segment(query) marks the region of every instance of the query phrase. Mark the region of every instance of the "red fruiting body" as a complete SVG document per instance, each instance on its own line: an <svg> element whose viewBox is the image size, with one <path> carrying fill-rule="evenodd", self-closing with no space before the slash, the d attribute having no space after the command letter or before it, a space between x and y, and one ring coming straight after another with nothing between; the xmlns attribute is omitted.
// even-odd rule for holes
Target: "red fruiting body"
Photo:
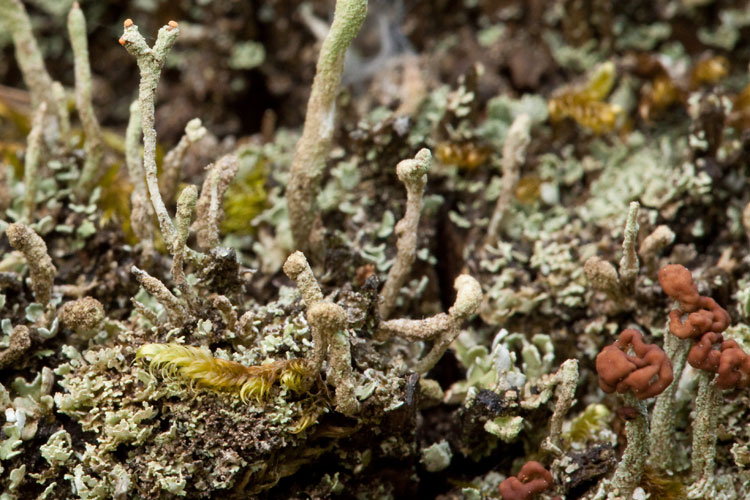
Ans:
<svg viewBox="0 0 750 500"><path fill-rule="evenodd" d="M517 476L512 476L504 480L499 486L499 490L503 500L530 500L535 495L546 490L552 486L553 482L552 475L539 462L533 461L529 461L523 465Z"/></svg>
<svg viewBox="0 0 750 500"><path fill-rule="evenodd" d="M679 302L679 309L672 310L669 315L670 321L669 328L671 333L682 339L692 338L696 339L708 332L722 333L730 324L730 315L711 298L699 295L697 287L693 281L691 273L684 266L672 264L666 266L659 271L658 276L659 282L664 292L673 299ZM682 317L687 313L687 317L683 322Z"/></svg>
<svg viewBox="0 0 750 500"><path fill-rule="evenodd" d="M717 386L725 389L736 388L744 389L750 382L750 357L739 346L735 341L729 340L723 342L721 346L721 353L716 381Z"/></svg>
<svg viewBox="0 0 750 500"><path fill-rule="evenodd" d="M671 362L662 349L655 345L645 343L640 333L632 329L626 329L621 334L618 340L613 344L604 348L596 358L596 367L599 378L600 387L607 393L615 392L622 393L630 391L639 399L645 399L656 396L665 390L673 382L673 374ZM628 351L631 347L635 355L629 355Z"/></svg>
<svg viewBox="0 0 750 500"><path fill-rule="evenodd" d="M668 265L661 269L658 274L660 284L665 293L678 302L680 308L672 310L669 315L670 321L669 328L671 333L682 339L692 338L696 341L688 353L688 363L695 368L718 374L715 380L717 386L724 389L745 388L750 384L750 358L735 341L730 340L724 341L721 333L729 326L731 319L728 313L711 298L699 294L689 271L681 265ZM687 314L685 321L681 319Z"/></svg>
<svg viewBox="0 0 750 500"><path fill-rule="evenodd" d="M718 371L721 353L719 348L723 338L721 334L713 332L707 332L701 337L699 341L695 343L688 353L688 363L695 368L714 373Z"/></svg>

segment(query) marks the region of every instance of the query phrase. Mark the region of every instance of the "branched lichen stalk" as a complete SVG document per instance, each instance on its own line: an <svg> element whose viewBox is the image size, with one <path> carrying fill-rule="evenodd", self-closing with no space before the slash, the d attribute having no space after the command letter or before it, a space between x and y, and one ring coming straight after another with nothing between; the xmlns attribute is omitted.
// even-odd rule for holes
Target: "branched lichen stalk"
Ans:
<svg viewBox="0 0 750 500"><path fill-rule="evenodd" d="M387 319L395 307L398 294L406 279L416 258L417 246L417 232L421 213L424 190L427 180L427 174L431 166L432 158L429 149L421 149L413 159L400 161L396 168L399 179L405 186L407 191L407 198L405 214L395 227L395 231L397 238L397 254L394 262L389 272L382 290L383 301L380 305L379 311L381 319Z"/></svg>
<svg viewBox="0 0 750 500"><path fill-rule="evenodd" d="M328 356L330 371L329 381L336 388L335 397L337 411L347 415L355 415L359 409L359 405L354 394L354 386L349 339L346 329L346 314L342 306L329 302L321 301L308 308L307 318L310 325L313 339L314 349L312 358L310 359L312 372L317 373L322 367L323 362Z"/></svg>
<svg viewBox="0 0 750 500"><path fill-rule="evenodd" d="M31 286L35 299L44 306L48 304L52 293L56 269L47 251L47 247L43 239L30 228L22 223L14 223L7 227L6 234L12 247L21 252L26 260L30 270Z"/></svg>
<svg viewBox="0 0 750 500"><path fill-rule="evenodd" d="M307 250L311 229L317 215L315 201L320 189L320 183L333 136L335 123L335 107L344 65L344 57L347 49L358 32L366 16L368 0L337 0L332 25L322 45L317 64L316 73L311 90L302 136L298 143L292 163L286 195L292 232L296 249Z"/></svg>
<svg viewBox="0 0 750 500"><path fill-rule="evenodd" d="M139 103L136 99L130 106L130 114L125 136L126 163L128 168L129 177L134 187L131 197L131 226L136 237L146 246L150 248L153 243L151 221L153 210L149 200L141 157L140 148L142 135Z"/></svg>
<svg viewBox="0 0 750 500"><path fill-rule="evenodd" d="M513 122L506 136L502 152L501 168L503 176L501 192L497 200L490 222L488 230L488 238L493 242L498 239L503 224L503 220L509 210L514 198L514 193L520 177L520 169L525 161L527 147L530 142L530 135L531 121L528 115L522 113Z"/></svg>
<svg viewBox="0 0 750 500"><path fill-rule="evenodd" d="M186 313L181 302L161 281L133 265L131 270L142 287L160 303L164 307L171 322L179 326L183 324L186 318Z"/></svg>
<svg viewBox="0 0 750 500"><path fill-rule="evenodd" d="M205 135L207 131L199 118L195 118L189 121L185 128L185 132L176 146L165 155L162 167L162 172L160 182L161 192L166 203L170 203L175 197L180 179L181 167L183 161L190 146L201 139Z"/></svg>
<svg viewBox="0 0 750 500"><path fill-rule="evenodd" d="M304 303L307 309L307 318L311 328L311 335L313 339L313 352L310 359L312 371L318 372L322 367L328 352L330 335L343 328L345 320L345 313L340 306L325 301L320 288L314 276L307 260L302 252L298 251L289 256L283 266L283 270L288 277L296 282Z"/></svg>
<svg viewBox="0 0 750 500"><path fill-rule="evenodd" d="M652 411L651 426L649 437L649 461L652 467L668 471L673 466L674 450L673 450L675 422L674 396L687 359L688 352L691 346L691 341L681 339L674 335L668 333L664 338L665 351L672 364L675 381L661 394L657 398Z"/></svg>
<svg viewBox="0 0 750 500"><path fill-rule="evenodd" d="M237 157L233 153L222 157L214 164L207 166L208 173L204 181L196 207L196 217L195 228L198 245L207 250L215 248L219 243L219 224L223 216L222 203L225 193L238 170L239 166Z"/></svg>
<svg viewBox="0 0 750 500"><path fill-rule="evenodd" d="M341 306L324 300L322 293L307 260L302 252L298 251L289 256L283 267L284 272L297 283L307 310L307 320L310 325L313 342L313 351L309 361L311 373L317 373L322 369L324 361L328 358L330 382L336 389L335 397L337 411L347 415L354 415L359 411L359 405L354 393L355 386L351 361L351 352L349 339L346 327L346 313Z"/></svg>
<svg viewBox="0 0 750 500"><path fill-rule="evenodd" d="M135 309L143 316L153 325L158 325L159 321L157 315L153 311L143 304L135 299L131 297L131 302Z"/></svg>
<svg viewBox="0 0 750 500"><path fill-rule="evenodd" d="M619 275L622 292L628 294L633 292L635 288L635 283L639 269L639 262L636 250L636 241L639 228L637 218L639 207L638 202L633 201L630 204L625 226L623 242L623 255L619 264Z"/></svg>
<svg viewBox="0 0 750 500"><path fill-rule="evenodd" d="M68 16L68 29L74 56L75 89L76 105L85 135L84 147L86 156L82 172L77 185L78 194L84 197L96 183L102 175L101 161L103 152L103 144L101 130L93 109L92 96L91 69L90 71L86 23L85 18L77 2L74 2Z"/></svg>
<svg viewBox="0 0 750 500"><path fill-rule="evenodd" d="M456 278L454 284L457 294L454 304L447 313L442 313L421 320L407 319L396 319L382 322L376 336L378 340L385 340L396 335L410 341L433 341L433 345L430 351L416 364L415 371L422 374L428 372L440 359L450 344L460 334L460 325L476 312L482 300L481 286L475 279L468 275L461 275Z"/></svg>
<svg viewBox="0 0 750 500"><path fill-rule="evenodd" d="M150 48L131 19L124 21L124 32L119 41L128 51L132 55L136 57L140 73L139 98L139 104L143 137L143 166L145 173L147 189L163 235L168 247L172 249L175 236L175 229L160 193L157 175L156 154L156 132L154 126L154 106L156 90L162 69L169 51L174 44L179 33L177 22L171 21L159 30L156 43Z"/></svg>
<svg viewBox="0 0 750 500"><path fill-rule="evenodd" d="M43 102L38 105L34 112L31 130L27 139L27 147L24 162L24 202L23 219L26 221L31 221L35 211L38 180L39 177L38 170L42 147L43 147L43 136L44 120L47 108L47 103Z"/></svg>

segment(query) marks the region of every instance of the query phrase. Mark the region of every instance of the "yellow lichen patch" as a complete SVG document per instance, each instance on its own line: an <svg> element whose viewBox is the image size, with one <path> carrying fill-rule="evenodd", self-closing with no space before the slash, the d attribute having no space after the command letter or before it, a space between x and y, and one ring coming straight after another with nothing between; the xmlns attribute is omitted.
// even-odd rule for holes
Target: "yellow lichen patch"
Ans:
<svg viewBox="0 0 750 500"><path fill-rule="evenodd" d="M473 142L443 142L438 144L435 150L435 157L442 163L448 165L455 165L462 169L469 170L473 170L487 162L491 152L490 148Z"/></svg>
<svg viewBox="0 0 750 500"><path fill-rule="evenodd" d="M602 404L589 404L582 413L573 419L569 430L563 438L570 443L584 443L594 435L606 426L611 417L611 413L609 409Z"/></svg>
<svg viewBox="0 0 750 500"><path fill-rule="evenodd" d="M611 90L616 76L614 64L609 62L598 67L584 85L565 88L558 92L556 96L551 98L548 103L549 117L552 122L560 121L567 118L571 118L578 123L598 134L614 130L618 117L623 112L620 106L608 103L604 100Z"/></svg>
<svg viewBox="0 0 750 500"><path fill-rule="evenodd" d="M266 398L275 382L280 381L286 387L299 393L306 388L305 380L308 374L304 360L287 360L275 361L256 366L247 366L231 361L213 357L210 351L204 347L187 346L174 343L167 344L147 344L138 349L136 357L149 359L150 370L159 370L164 378L180 378L193 385L197 385L211 390L232 392L238 394L244 403L252 398L259 402Z"/></svg>
<svg viewBox="0 0 750 500"><path fill-rule="evenodd" d="M732 98L732 108L728 118L728 124L738 130L745 130L750 129L750 84Z"/></svg>
<svg viewBox="0 0 750 500"><path fill-rule="evenodd" d="M523 204L530 204L539 199L542 181L538 176L533 175L529 175L521 178L517 184L515 191L515 195L519 202Z"/></svg>
<svg viewBox="0 0 750 500"><path fill-rule="evenodd" d="M691 76L691 84L694 89L702 85L712 85L717 83L728 75L730 67L728 58L722 56L716 56L704 59L696 63L692 69Z"/></svg>
<svg viewBox="0 0 750 500"><path fill-rule="evenodd" d="M102 190L98 203L101 212L100 225L103 226L112 221L120 224L125 234L126 241L130 244L135 244L137 240L132 230L130 223L130 195L133 189L132 185L124 176L121 171L120 164L114 164L107 172L102 179L99 184Z"/></svg>
<svg viewBox="0 0 750 500"><path fill-rule="evenodd" d="M654 113L658 113L668 108L672 105L680 101L684 98L684 92L677 86L669 75L665 72L661 72L653 78L650 84L645 87L643 93L639 106L639 113L644 120L649 120Z"/></svg>
<svg viewBox="0 0 750 500"><path fill-rule="evenodd" d="M294 434L298 434L316 423L319 417L323 410L319 407L315 407L304 410L300 418L293 427L288 430Z"/></svg>
<svg viewBox="0 0 750 500"><path fill-rule="evenodd" d="M268 175L266 161L260 157L247 175L236 177L226 192L223 206L225 214L222 224L222 230L226 233L253 234L255 230L250 222L267 207L267 193L265 189L265 185Z"/></svg>
<svg viewBox="0 0 750 500"><path fill-rule="evenodd" d="M576 93L582 99L590 101L602 101L608 96L614 85L616 74L615 65L611 62L607 62L598 66L590 76L585 85Z"/></svg>
<svg viewBox="0 0 750 500"><path fill-rule="evenodd" d="M658 470L647 466L644 471L640 485L649 496L651 498L662 500L680 500L686 498L685 489L680 476L670 475Z"/></svg>

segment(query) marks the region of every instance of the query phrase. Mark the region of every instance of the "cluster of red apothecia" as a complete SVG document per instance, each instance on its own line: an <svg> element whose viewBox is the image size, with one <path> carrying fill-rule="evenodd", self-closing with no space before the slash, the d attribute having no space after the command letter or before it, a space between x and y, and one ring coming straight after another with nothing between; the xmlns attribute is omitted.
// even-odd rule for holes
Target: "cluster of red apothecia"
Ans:
<svg viewBox="0 0 750 500"><path fill-rule="evenodd" d="M680 265L668 265L660 270L658 274L659 283L666 294L678 302L679 307L669 313L669 331L681 339L691 339L695 341L688 354L688 363L695 368L718 374L715 380L717 386L724 389L745 388L750 382L750 358L734 340L723 340L722 332L730 325L730 315L710 297L700 295L689 270Z"/></svg>
<svg viewBox="0 0 750 500"><path fill-rule="evenodd" d="M662 393L673 381L673 372L671 363L665 352L658 346L645 343L642 336L638 331L631 329L625 329L614 344L604 347L596 359L596 369L599 376L599 383L602 390L608 393L616 392L623 393L630 391L639 399L646 399ZM634 355L628 353L631 347Z"/></svg>
<svg viewBox="0 0 750 500"><path fill-rule="evenodd" d="M539 462L533 461L529 461L523 465L517 476L510 476L499 484L499 490L503 500L530 500L537 494L547 490L553 485L553 479L551 473L544 468ZM556 497L551 500L560 500L560 497Z"/></svg>

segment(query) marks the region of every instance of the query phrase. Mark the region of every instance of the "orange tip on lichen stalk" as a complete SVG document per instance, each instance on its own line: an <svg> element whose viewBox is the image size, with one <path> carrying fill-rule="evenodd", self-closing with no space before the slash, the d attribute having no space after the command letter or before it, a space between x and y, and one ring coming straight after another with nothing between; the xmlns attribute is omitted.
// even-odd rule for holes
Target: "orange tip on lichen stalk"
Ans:
<svg viewBox="0 0 750 500"><path fill-rule="evenodd" d="M172 20L171 19L168 23L169 28L170 30L175 28L178 27L178 23L176 21Z"/></svg>
<svg viewBox="0 0 750 500"><path fill-rule="evenodd" d="M125 28L127 28L133 25L133 20L129 18L125 20L124 23L123 22Z"/></svg>
<svg viewBox="0 0 750 500"><path fill-rule="evenodd" d="M125 45L126 41L125 39L121 37L118 41L120 45Z"/></svg>

